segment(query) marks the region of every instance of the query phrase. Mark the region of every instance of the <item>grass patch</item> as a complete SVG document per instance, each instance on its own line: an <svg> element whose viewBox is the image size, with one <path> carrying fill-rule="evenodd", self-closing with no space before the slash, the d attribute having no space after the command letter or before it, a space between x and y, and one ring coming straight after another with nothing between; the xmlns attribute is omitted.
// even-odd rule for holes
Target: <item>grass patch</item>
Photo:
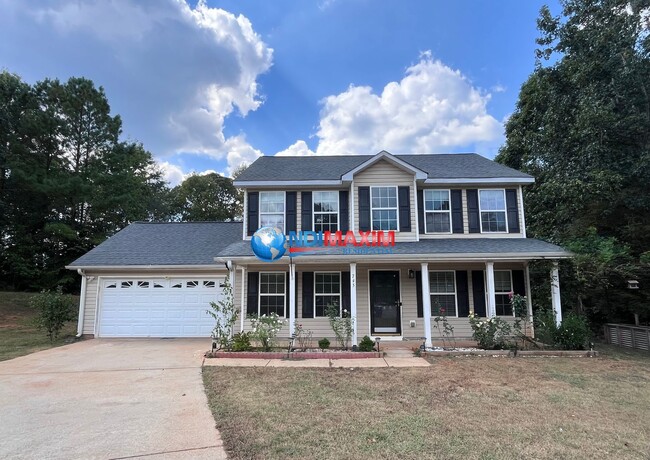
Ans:
<svg viewBox="0 0 650 460"><path fill-rule="evenodd" d="M6 360L38 351L62 345L76 334L76 321L68 323L61 332L58 339L51 343L46 332L38 329L35 325L36 312L30 307L29 302L34 293L14 292L0 292L0 361Z"/></svg>
<svg viewBox="0 0 650 460"><path fill-rule="evenodd" d="M461 458L465 459L646 458L650 457L650 356L627 357L510 359L506 358L440 358L429 368L328 369L292 368L238 368L204 367L203 375L210 406L230 457L235 459L326 458Z"/></svg>

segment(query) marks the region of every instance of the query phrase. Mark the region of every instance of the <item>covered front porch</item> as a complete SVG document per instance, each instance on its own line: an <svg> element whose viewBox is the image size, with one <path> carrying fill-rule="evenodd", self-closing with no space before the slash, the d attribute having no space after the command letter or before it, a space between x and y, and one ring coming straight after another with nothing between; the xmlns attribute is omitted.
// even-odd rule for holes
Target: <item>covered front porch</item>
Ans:
<svg viewBox="0 0 650 460"><path fill-rule="evenodd" d="M475 314L481 317L499 317L514 322L515 318L510 303L509 292L527 296L528 314L532 323L532 305L530 298L529 260L440 260L430 256L423 256L415 260L392 260L386 255L372 260L347 261L327 260L317 256L292 258L272 263L238 261L233 264L231 272L237 308L241 311L239 329L243 331L251 330L248 316L276 313L288 321L278 337L289 338L298 324L305 330L311 331L315 340L326 337L333 341L333 334L326 312L328 305L336 305L341 314L354 318L352 343L357 344L366 334L374 339L381 338L382 342L408 340L424 342L430 347L442 338L436 327L435 318L444 316L454 329L453 335L456 340L470 340L473 334L467 315ZM552 299L557 321L561 322L561 309L557 268L556 263L549 274L552 280Z"/></svg>

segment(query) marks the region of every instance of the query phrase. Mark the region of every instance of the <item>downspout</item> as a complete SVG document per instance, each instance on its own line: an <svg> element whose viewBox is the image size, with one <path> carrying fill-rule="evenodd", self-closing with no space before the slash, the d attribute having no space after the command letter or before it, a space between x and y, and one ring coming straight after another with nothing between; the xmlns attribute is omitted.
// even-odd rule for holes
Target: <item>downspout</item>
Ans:
<svg viewBox="0 0 650 460"><path fill-rule="evenodd" d="M83 335L83 325L85 309L86 291L86 280L85 271L81 269L76 270L80 276L81 275L80 305L79 310L78 325L76 337L79 338Z"/></svg>

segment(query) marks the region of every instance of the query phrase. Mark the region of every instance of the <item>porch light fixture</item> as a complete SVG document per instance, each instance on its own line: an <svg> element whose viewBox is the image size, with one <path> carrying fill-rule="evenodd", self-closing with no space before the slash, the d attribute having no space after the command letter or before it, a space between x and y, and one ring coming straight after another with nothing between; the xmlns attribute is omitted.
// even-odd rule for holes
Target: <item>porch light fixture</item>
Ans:
<svg viewBox="0 0 650 460"><path fill-rule="evenodd" d="M409 269L408 271L408 275L409 279L414 279L415 277L415 271L413 269Z"/></svg>
<svg viewBox="0 0 650 460"><path fill-rule="evenodd" d="M636 290L634 289L639 289L639 281L637 280L627 280L628 286L626 288Z"/></svg>

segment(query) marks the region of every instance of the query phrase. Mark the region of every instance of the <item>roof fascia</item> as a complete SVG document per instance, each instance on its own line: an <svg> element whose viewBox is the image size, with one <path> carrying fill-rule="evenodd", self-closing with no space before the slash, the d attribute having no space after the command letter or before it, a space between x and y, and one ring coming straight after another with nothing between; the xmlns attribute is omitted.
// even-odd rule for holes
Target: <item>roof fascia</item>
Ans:
<svg viewBox="0 0 650 460"><path fill-rule="evenodd" d="M219 264L215 263L216 264L205 265L71 265L65 266L66 269L75 271L79 269L86 270L91 270L95 271L108 270L114 271L115 270L129 271L144 270L175 270L184 271L188 270L197 271L213 271L217 268L219 268Z"/></svg>
<svg viewBox="0 0 650 460"><path fill-rule="evenodd" d="M498 178L442 178L428 179L424 180L424 184L531 184L535 182L535 179L531 177L527 178L517 177L519 178L496 177Z"/></svg>
<svg viewBox="0 0 650 460"><path fill-rule="evenodd" d="M309 186L313 185L320 186L331 186L342 185L343 181L341 180L297 180L283 181L261 180L259 181L234 181L233 184L238 187L273 187L296 186Z"/></svg>

